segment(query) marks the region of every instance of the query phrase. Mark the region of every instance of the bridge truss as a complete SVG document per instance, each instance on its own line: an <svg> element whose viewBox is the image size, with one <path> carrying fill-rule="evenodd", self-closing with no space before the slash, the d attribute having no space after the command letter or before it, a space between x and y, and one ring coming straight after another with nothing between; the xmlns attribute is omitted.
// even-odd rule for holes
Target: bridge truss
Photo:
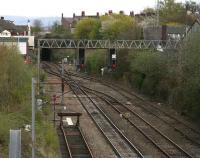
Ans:
<svg viewBox="0 0 200 158"><path fill-rule="evenodd" d="M114 41L108 40L84 40L64 39L39 39L38 42L38 48L47 48L74 49L80 48L89 49L134 49L157 49L158 47L164 49L177 49L179 46L180 41L174 40L112 40Z"/></svg>

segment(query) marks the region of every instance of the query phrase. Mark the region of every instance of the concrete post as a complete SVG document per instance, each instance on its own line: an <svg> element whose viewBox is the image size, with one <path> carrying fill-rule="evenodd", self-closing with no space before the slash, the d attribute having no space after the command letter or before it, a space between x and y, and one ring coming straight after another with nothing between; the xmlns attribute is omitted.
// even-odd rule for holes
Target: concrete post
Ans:
<svg viewBox="0 0 200 158"><path fill-rule="evenodd" d="M64 104L64 60L62 58L62 70L61 71L62 83L61 88L62 86L62 93L61 104Z"/></svg>
<svg viewBox="0 0 200 158"><path fill-rule="evenodd" d="M31 127L32 131L32 158L35 158L35 86L36 82L34 78L32 78L32 129Z"/></svg>
<svg viewBox="0 0 200 158"><path fill-rule="evenodd" d="M21 158L21 130L10 130L10 136L9 151L9 158Z"/></svg>
<svg viewBox="0 0 200 158"><path fill-rule="evenodd" d="M38 74L37 79L37 93L39 96L40 92L40 42L38 39L38 48L37 61L37 76Z"/></svg>

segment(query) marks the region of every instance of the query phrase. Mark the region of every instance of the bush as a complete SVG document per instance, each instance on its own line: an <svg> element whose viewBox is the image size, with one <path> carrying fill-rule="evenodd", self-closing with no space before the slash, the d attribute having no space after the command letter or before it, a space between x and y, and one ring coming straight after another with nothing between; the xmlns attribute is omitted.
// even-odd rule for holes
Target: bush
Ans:
<svg viewBox="0 0 200 158"><path fill-rule="evenodd" d="M12 48L0 47L0 76L1 74L0 83L0 97L1 95L0 105L1 109L8 110L12 107L13 111L14 110L18 109L20 104L24 102L23 101L27 99L27 93L30 92L31 88L31 77L32 73L28 69L30 68L26 65L24 65L23 58L21 58L16 50L16 48Z"/></svg>
<svg viewBox="0 0 200 158"><path fill-rule="evenodd" d="M164 76L167 70L166 69L166 62L164 56L158 52L153 52L148 51L144 52L140 52L135 54L132 61L130 66L131 68L132 76L131 80L133 80L132 82L134 85L136 87L143 92L150 95L155 96L157 93L158 95L158 89L160 82Z"/></svg>
<svg viewBox="0 0 200 158"><path fill-rule="evenodd" d="M174 103L178 105L179 108L183 113L188 115L195 119L200 119L200 54L199 56L200 51L200 47L199 43L200 41L199 37L200 33L196 33L196 34L191 36L185 43L184 47L180 51L180 60L178 66L177 66L180 70L179 74L180 76L179 86L174 90L174 93L179 93L178 97L173 97L175 98Z"/></svg>
<svg viewBox="0 0 200 158"><path fill-rule="evenodd" d="M87 55L86 66L87 72L90 73L98 74L102 71L99 70L103 67L105 67L106 63L105 58L105 54L102 52L100 51L102 50L98 50L94 51L90 53Z"/></svg>
<svg viewBox="0 0 200 158"><path fill-rule="evenodd" d="M34 70L31 66L25 65L22 57L18 54L17 48L13 47L9 48L4 46L0 46L0 76L1 74L0 81L0 98L1 96L0 105L0 153L2 157L8 157L9 129L22 129L22 157L30 157L31 153L31 133L24 130L24 124L31 124L31 79L33 75ZM48 144L44 149L44 146L40 147L45 151L45 154L49 152L50 157L58 157L58 150L56 150L59 143L55 140L56 136L55 130L49 122L45 122L43 116L44 118L44 113L37 112L36 121L36 131L37 135L40 135L42 140L43 140L44 144ZM50 135L47 139L47 132L44 135L40 134L44 132L44 123L50 130ZM48 114L47 110L44 112ZM40 142L37 140L38 144ZM42 154L39 152L40 156ZM43 157L46 157L44 154ZM50 118L47 119L50 120Z"/></svg>
<svg viewBox="0 0 200 158"><path fill-rule="evenodd" d="M117 68L113 74L113 77L116 79L124 78L128 77L125 75L128 74L129 70L130 72L130 64L129 55L129 51L127 50L121 50L116 53L117 55Z"/></svg>

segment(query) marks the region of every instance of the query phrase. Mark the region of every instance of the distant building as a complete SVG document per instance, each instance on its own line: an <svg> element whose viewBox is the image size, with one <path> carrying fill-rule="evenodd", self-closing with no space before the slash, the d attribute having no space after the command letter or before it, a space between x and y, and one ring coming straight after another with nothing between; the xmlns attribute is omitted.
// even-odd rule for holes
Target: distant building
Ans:
<svg viewBox="0 0 200 158"><path fill-rule="evenodd" d="M145 40L179 40L183 38L186 32L186 27L184 26L168 26L162 25L164 26L152 26L144 27L143 30L143 35Z"/></svg>
<svg viewBox="0 0 200 158"><path fill-rule="evenodd" d="M3 17L1 17L0 20L0 33L6 30L10 32L11 34L11 36L18 35L27 35L28 33L28 25L15 25L13 21L3 19L5 18Z"/></svg>
<svg viewBox="0 0 200 158"><path fill-rule="evenodd" d="M62 13L61 20L61 25L68 29L73 33L75 29L77 23L81 20L85 18L91 18L98 19L100 16L99 12L96 13L96 15L86 15L85 11L83 11L82 10L81 15L76 15L74 12L73 17L64 17L64 16ZM155 17L155 13L146 13L134 14L133 10L132 12L131 10L130 13L128 16L136 18L140 20L141 20L145 18L150 18ZM114 13L112 12L114 11L110 10L104 15L111 15ZM120 10L122 11L119 11L119 14L123 14L125 15L124 11Z"/></svg>
<svg viewBox="0 0 200 158"><path fill-rule="evenodd" d="M1 17L0 20L0 45L14 46L18 46L19 50L22 55L27 55L27 51L29 47L29 49L34 49L34 36L30 36L30 28L29 23L28 21L28 25L15 25L13 21L3 19L5 18L3 17Z"/></svg>
<svg viewBox="0 0 200 158"><path fill-rule="evenodd" d="M64 17L62 12L61 23L61 25L68 29L73 33L76 25L78 22L79 21L85 18L95 18L95 19L99 18L99 14L98 11L96 15L85 15L85 11L83 11L82 10L81 15L76 16L74 12L73 17Z"/></svg>

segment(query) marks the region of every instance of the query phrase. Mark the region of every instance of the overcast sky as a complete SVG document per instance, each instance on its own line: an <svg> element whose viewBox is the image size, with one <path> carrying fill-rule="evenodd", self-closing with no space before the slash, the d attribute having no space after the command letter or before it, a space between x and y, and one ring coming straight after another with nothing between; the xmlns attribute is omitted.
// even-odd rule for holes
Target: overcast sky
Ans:
<svg viewBox="0 0 200 158"><path fill-rule="evenodd" d="M66 16L71 17L74 13L78 15L84 10L86 13L86 15L91 14L96 14L97 11L101 14L99 15L103 14L109 10L113 10L113 12L118 12L121 10L125 11L128 15L130 11L135 11L133 12L138 13L142 10L147 7L155 7L156 1L158 0L31 0L33 1L27 0L1 0L0 9L0 16L10 15L21 16L43 16L41 17L48 16L61 16L61 13L64 13L65 18ZM177 1L181 2L179 1L185 2L185 0L177 0ZM195 0L196 2L200 1L200 0Z"/></svg>

